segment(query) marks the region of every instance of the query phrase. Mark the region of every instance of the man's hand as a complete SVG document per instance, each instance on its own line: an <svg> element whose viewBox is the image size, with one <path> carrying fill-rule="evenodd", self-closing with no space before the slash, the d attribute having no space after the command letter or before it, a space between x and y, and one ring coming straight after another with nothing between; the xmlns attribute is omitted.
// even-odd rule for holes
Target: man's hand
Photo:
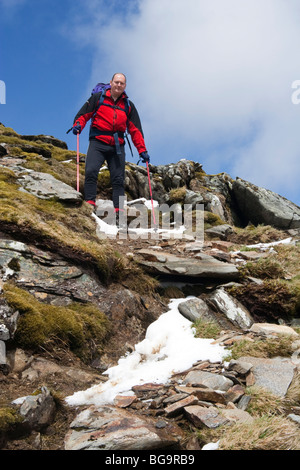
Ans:
<svg viewBox="0 0 300 470"><path fill-rule="evenodd" d="M142 152L139 156L143 163L150 162L150 157L147 152Z"/></svg>
<svg viewBox="0 0 300 470"><path fill-rule="evenodd" d="M82 130L80 125L78 124L72 128L73 134L74 134L76 135L81 133L81 129Z"/></svg>

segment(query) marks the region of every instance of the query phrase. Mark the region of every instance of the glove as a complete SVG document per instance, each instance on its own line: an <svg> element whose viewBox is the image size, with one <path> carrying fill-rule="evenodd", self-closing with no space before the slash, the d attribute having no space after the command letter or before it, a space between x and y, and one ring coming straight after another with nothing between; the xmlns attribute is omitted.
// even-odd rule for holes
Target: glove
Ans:
<svg viewBox="0 0 300 470"><path fill-rule="evenodd" d="M78 124L72 128L73 134L74 134L76 135L81 133L81 129L82 130L80 125Z"/></svg>
<svg viewBox="0 0 300 470"><path fill-rule="evenodd" d="M142 152L139 156L143 163L150 162L150 157L147 152Z"/></svg>

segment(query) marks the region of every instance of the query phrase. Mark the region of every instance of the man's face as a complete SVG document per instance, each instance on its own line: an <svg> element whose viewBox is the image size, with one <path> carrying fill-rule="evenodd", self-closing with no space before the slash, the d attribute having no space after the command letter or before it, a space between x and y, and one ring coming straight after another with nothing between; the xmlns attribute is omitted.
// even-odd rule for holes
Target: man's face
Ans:
<svg viewBox="0 0 300 470"><path fill-rule="evenodd" d="M110 82L112 94L116 96L120 96L124 91L126 86L126 82L125 77L121 74L116 74L111 82Z"/></svg>

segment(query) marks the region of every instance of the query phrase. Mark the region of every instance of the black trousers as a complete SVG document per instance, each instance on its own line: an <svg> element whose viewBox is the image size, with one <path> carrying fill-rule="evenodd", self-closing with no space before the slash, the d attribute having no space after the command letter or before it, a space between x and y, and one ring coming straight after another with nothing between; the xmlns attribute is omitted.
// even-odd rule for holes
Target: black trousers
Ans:
<svg viewBox="0 0 300 470"><path fill-rule="evenodd" d="M120 195L123 202L124 192L125 164L125 151L124 146L121 146L121 155L117 154L115 146L110 146L95 139L91 139L90 141L85 164L85 174L84 195L86 201L96 201L98 174L101 166L106 160L110 175L111 183L113 191L113 204L115 208L124 208L120 206Z"/></svg>

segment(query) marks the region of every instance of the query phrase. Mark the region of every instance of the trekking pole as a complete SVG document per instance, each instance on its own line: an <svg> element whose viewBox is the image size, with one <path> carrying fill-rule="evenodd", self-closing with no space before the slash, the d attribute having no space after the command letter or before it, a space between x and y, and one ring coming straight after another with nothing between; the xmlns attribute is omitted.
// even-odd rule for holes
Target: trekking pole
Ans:
<svg viewBox="0 0 300 470"><path fill-rule="evenodd" d="M77 133L77 192L79 192L79 178L80 180L79 173L79 133Z"/></svg>
<svg viewBox="0 0 300 470"><path fill-rule="evenodd" d="M148 161L146 163L147 168L148 178L150 194L152 209L153 219L155 227L156 229L156 224L154 208L152 193L151 183L150 179L150 175Z"/></svg>

